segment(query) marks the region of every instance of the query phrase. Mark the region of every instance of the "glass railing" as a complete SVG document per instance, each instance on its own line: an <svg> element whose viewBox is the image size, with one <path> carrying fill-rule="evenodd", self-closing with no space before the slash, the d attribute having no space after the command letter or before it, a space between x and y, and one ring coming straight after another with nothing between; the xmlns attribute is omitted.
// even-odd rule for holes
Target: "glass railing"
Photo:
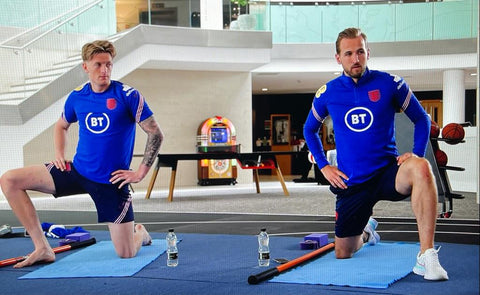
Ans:
<svg viewBox="0 0 480 295"><path fill-rule="evenodd" d="M248 6L241 6L230 0L222 0L224 29L272 31L273 43L329 43L334 42L339 32L347 27L360 27L367 33L371 42L384 42L476 38L477 33L478 15L478 0L332 0L307 1L303 0L282 1L278 0L249 0ZM200 27L200 0L138 0L132 10L132 1L116 0L118 31L133 27L141 23L145 24L190 27ZM253 20L245 14L254 15Z"/></svg>
<svg viewBox="0 0 480 295"><path fill-rule="evenodd" d="M71 65L64 65L71 57L79 55L83 44L96 38L103 38L115 34L116 30L115 12L114 3L110 0L91 0L87 1L81 1L80 5L64 12L58 16L42 22L30 29L26 29L21 33L9 38L5 38L0 44L0 58L3 68L9 72L0 76L0 103L17 103L33 94L42 85L47 83L67 70ZM77 63L81 62L77 59Z"/></svg>
<svg viewBox="0 0 480 295"><path fill-rule="evenodd" d="M48 82L49 74L45 74L42 70L59 68L58 63L80 53L81 45L95 38L103 38L133 27L141 23L156 25L163 25L187 27L200 27L200 0L139 0L134 2L123 0L73 0L68 2L70 6L65 5L65 1L49 0L50 6L45 4L45 0L29 0L28 12L23 0L2 1L1 7L6 12L0 13L0 21L3 27L0 37L0 60L4 68L8 70L8 75L0 76L0 102L23 99L31 95L36 88L35 84ZM333 43L339 31L351 26L360 27L367 33L371 42L386 42L476 38L478 30L478 0L450 0L422 2L418 0L332 1L270 1L250 0L248 6L241 7L229 0L222 0L224 25L225 29L232 29L235 22L239 24L244 15L254 16L253 26L247 29L262 31L272 31L273 44L292 43ZM17 30L14 38L5 37L4 32L11 28ZM7 98L1 93L9 91ZM246 29L237 25L236 29ZM246 23L252 25L252 20Z"/></svg>
<svg viewBox="0 0 480 295"><path fill-rule="evenodd" d="M369 41L376 42L385 42L477 38L479 0L407 1L387 1L314 1L258 1L250 0L249 8L250 14L255 15L256 21L255 30L268 31L272 32L273 43L328 43L335 42L338 32L348 27L359 27L368 34Z"/></svg>

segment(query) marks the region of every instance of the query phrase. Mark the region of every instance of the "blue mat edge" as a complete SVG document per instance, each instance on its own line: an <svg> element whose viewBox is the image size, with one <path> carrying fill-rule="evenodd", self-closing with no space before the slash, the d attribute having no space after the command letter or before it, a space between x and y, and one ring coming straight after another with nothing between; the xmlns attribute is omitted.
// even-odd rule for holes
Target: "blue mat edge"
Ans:
<svg viewBox="0 0 480 295"><path fill-rule="evenodd" d="M48 276L42 275L42 273L52 267L54 267L60 263L64 263L66 258L68 260L71 255L77 254L84 250L88 250L88 246L87 248L79 249L75 252L65 256L53 263L48 264L40 267L19 277L18 276L18 280L24 280L47 279L52 279L85 278L104 278L127 277L131 277L138 273L147 266L157 259L167 251L163 250L157 254L152 255L151 261L150 260L135 271L128 274L114 275L75 275L53 276ZM100 245L105 243L112 244L111 240L101 240L92 246L96 245ZM164 244L165 244L165 239L154 239ZM138 256L129 259L134 259L140 257ZM41 276L37 275L40 273ZM181 240L177 241L180 242Z"/></svg>

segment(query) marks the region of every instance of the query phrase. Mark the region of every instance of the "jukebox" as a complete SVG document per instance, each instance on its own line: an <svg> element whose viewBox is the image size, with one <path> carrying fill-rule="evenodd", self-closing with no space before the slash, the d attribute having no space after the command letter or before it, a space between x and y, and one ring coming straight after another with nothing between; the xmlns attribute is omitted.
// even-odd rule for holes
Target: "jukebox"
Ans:
<svg viewBox="0 0 480 295"><path fill-rule="evenodd" d="M224 117L216 116L203 121L199 126L197 134L197 153L205 153L239 152L236 142L236 134L235 129L231 121ZM198 185L236 184L237 172L237 164L235 159L203 159L198 161Z"/></svg>

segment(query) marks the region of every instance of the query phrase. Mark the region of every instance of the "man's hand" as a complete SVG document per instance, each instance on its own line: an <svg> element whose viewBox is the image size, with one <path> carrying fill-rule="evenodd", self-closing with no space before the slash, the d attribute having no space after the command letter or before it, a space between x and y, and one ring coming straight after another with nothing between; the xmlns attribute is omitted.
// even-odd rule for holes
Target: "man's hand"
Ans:
<svg viewBox="0 0 480 295"><path fill-rule="evenodd" d="M418 157L418 156L410 152L406 152L408 153L405 153L397 157L397 165L399 165L399 166L408 159L412 157Z"/></svg>
<svg viewBox="0 0 480 295"><path fill-rule="evenodd" d="M57 157L56 159L51 162L55 165L55 167L61 171L70 170L68 169L67 168L67 160L66 160L62 157ZM69 169L70 164L69 162L68 167Z"/></svg>
<svg viewBox="0 0 480 295"><path fill-rule="evenodd" d="M325 165L321 170L322 173L332 186L336 188L346 189L347 187L345 180L348 180L348 177L341 171L335 166L329 165Z"/></svg>
<svg viewBox="0 0 480 295"><path fill-rule="evenodd" d="M121 182L119 186L118 187L119 189L123 187L124 185L128 185L130 183L136 183L140 182L143 178L138 171L124 170L117 170L112 173L112 176L109 181L113 184L115 184Z"/></svg>

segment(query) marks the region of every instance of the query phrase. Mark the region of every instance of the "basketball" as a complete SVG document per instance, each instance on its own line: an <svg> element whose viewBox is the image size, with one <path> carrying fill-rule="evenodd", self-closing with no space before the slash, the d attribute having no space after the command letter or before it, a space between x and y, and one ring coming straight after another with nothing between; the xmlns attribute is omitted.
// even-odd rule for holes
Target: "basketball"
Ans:
<svg viewBox="0 0 480 295"><path fill-rule="evenodd" d="M450 144L456 144L460 142L464 139L465 133L463 126L457 123L448 123L442 130L442 138L446 139L447 141L446 142Z"/></svg>
<svg viewBox="0 0 480 295"><path fill-rule="evenodd" d="M435 152L435 158L438 166L446 166L448 161L448 159L447 154L443 151L439 149L438 148Z"/></svg>
<svg viewBox="0 0 480 295"><path fill-rule="evenodd" d="M430 137L431 138L438 138L438 137L440 133L440 128L438 124L435 121L431 120Z"/></svg>

